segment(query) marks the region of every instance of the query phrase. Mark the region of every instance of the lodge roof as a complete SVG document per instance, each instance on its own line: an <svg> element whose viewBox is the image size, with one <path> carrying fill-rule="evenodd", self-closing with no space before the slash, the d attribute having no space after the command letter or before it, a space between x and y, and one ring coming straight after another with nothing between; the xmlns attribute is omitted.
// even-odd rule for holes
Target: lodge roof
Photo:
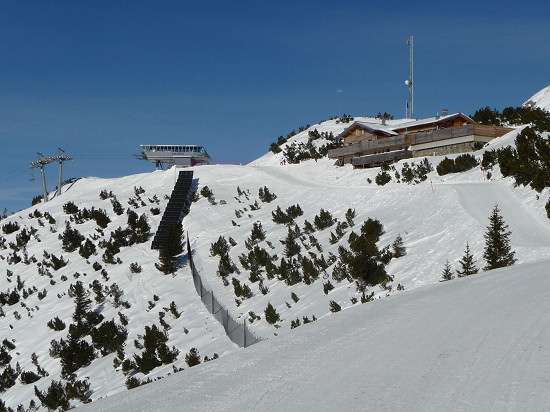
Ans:
<svg viewBox="0 0 550 412"><path fill-rule="evenodd" d="M438 124L457 117L460 117L466 120L470 123L475 124L476 122L469 117L461 113L448 114L450 115L432 117L423 119L408 119L386 120L384 125L382 119L372 118L372 120L366 121L359 120L354 122L340 133L340 137L345 136L348 132L357 128L361 128L372 132L376 132L384 134L387 136L395 136L399 134L397 131L429 124Z"/></svg>

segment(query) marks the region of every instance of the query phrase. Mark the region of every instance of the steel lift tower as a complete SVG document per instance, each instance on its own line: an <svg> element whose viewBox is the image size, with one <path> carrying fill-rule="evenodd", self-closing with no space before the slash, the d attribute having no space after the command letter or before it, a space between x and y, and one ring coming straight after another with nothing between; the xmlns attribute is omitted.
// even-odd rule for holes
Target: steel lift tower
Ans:
<svg viewBox="0 0 550 412"><path fill-rule="evenodd" d="M44 166L51 163L59 162L59 174L57 192L57 196L61 195L62 179L62 166L64 161L74 160L68 156L61 148L58 148L58 155L51 157L45 157L40 153L38 151L38 158L36 161L29 163L32 169L40 167L41 175L42 179L43 193L44 204L48 201L48 195L46 185Z"/></svg>

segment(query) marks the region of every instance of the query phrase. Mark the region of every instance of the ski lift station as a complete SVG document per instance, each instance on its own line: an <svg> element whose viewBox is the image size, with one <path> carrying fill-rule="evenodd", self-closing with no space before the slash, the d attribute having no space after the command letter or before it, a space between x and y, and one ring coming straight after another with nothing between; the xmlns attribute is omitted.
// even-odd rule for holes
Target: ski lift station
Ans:
<svg viewBox="0 0 550 412"><path fill-rule="evenodd" d="M142 151L138 158L142 160L146 160L155 163L156 169L163 169L165 164L169 167L173 165L183 168L198 165L209 164L211 163L211 159L203 146L189 145L140 145Z"/></svg>

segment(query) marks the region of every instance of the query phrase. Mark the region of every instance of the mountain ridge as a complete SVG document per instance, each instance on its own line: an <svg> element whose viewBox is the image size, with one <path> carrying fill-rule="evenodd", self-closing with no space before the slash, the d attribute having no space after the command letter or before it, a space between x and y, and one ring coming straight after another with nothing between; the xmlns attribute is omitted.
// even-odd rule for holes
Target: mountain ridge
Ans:
<svg viewBox="0 0 550 412"><path fill-rule="evenodd" d="M272 222L272 212L298 204L304 213L293 220L304 238L300 240L301 255L312 258L338 256L338 246L347 247L350 232L359 233L362 223L370 218L379 220L384 230L377 245L382 250L401 235L407 255L392 259L385 268L393 279L384 286L367 287L367 294L385 306L417 290L439 290L441 274L447 258L455 270L468 242L478 266L482 266L483 237L493 205L498 204L512 233L510 242L518 257L516 267L479 275L479 279L492 279L499 273L534 273L548 263L550 225L543 206L549 199L548 189L539 194L528 187L517 186L512 178L504 178L496 167L490 178L480 166L463 173L440 176L434 171L428 173L426 180L411 184L395 181L406 165L423 159L410 159L393 164L392 181L382 187L373 183L381 169L354 170L351 166L336 167L331 159L308 160L298 164L281 164L281 154L268 153L248 165L212 165L192 168L200 190L209 187L212 196L197 196L183 222L184 231L189 234L194 260L204 281L238 321L247 323L251 330L266 341L257 344L253 351L276 347L279 340L301 339L292 326L300 322L299 328L310 329L305 320L319 319L308 345L314 344L316 332L326 336L331 326L340 322L362 328L346 317L360 305L361 295L353 282L333 280L334 261L310 285L302 281L291 285L277 278L269 279L264 268L261 273L262 283L252 280L240 257L250 252L251 230L260 222L266 238L254 243L268 252L272 261L280 265L289 226ZM81 280L94 299L92 284L96 280L107 288L116 282L130 308L120 308L109 295L92 305L93 310L119 323L119 311L129 318L124 356L127 360L139 354L145 326L167 324L168 345L181 351L175 363L158 366L149 373L132 375L143 381L159 379L184 368L177 376L203 376L186 366L185 355L197 347L202 359L217 354L221 359L197 369L216 370L216 363L248 362L204 306L195 291L185 256L175 276L164 276L155 267L159 255L149 247L176 180L176 168L111 179L87 178L76 181L59 197L17 213L1 221L0 226L16 222L20 228L12 233L2 233L6 248L0 251L1 292L33 288L37 290L13 305L4 305L0 333L17 347L9 352L13 367L18 362L23 371L35 370L30 357L36 352L39 364L51 374L28 386L19 381L0 395L7 406L27 405L34 398L34 385L43 391L61 375L60 359L50 356L50 340L65 339L67 330L54 332L45 325L57 315L69 326L74 312L74 301L68 294L69 286ZM93 401L124 391L127 377L116 364L117 354L97 355L92 364L76 370L77 379L88 379ZM107 242L119 227L127 228L127 210L146 215L152 232L147 242L119 249L120 264L104 263L102 241ZM97 254L85 259L76 252L63 251L60 239L67 223L97 245ZM221 236L229 242L228 255L239 271L229 274L227 287L219 275L220 257L211 255L211 247ZM80 209L104 209L111 220L103 230L94 220L80 220L63 209L71 201ZM321 210L328 211L336 221L328 228L311 233L320 247L316 248L303 231L307 221L312 223ZM307 141L310 130L336 133L349 125L331 120L312 126L293 137L284 145ZM244 396L243 407L274 407L289 401L264 391L255 398ZM28 261L34 257L38 262L9 264L16 250L23 228L30 231L36 229L25 246ZM513 145L520 127L473 153L479 160L486 150ZM45 252L68 260L66 268L44 272ZM346 222L346 213L355 209L354 226L342 229L343 234L335 244L331 242L339 223ZM232 278L251 288L252 298L237 297ZM265 321L265 308L271 303L281 318L274 326ZM121 203L126 212L119 216L114 212L111 194ZM259 191L266 188L277 197L269 202L262 200ZM475 284L486 280L456 280L460 285ZM444 157L427 157L434 168ZM177 317L168 308L173 301L181 315ZM330 310L333 301L343 310L335 314ZM134 274L129 265L136 262L142 271ZM369 400L362 394L352 409ZM48 223L44 213L51 213L56 223ZM282 362L279 376L292 365ZM17 276L25 283L23 289L17 289ZM100 263L106 275L92 266ZM252 390L248 382L238 390ZM313 406L314 398L301 397ZM358 311L371 312L368 304ZM390 396L376 402L391 402ZM315 373L322 373L322 367L316 366ZM328 390L327 381L319 387ZM37 297L45 289L45 297Z"/></svg>

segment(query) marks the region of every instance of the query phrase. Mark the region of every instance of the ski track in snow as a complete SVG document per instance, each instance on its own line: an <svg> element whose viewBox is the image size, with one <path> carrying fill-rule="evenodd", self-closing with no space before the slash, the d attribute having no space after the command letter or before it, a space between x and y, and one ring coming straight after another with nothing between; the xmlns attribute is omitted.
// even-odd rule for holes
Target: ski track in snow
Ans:
<svg viewBox="0 0 550 412"><path fill-rule="evenodd" d="M509 189L496 184L458 184L453 186L459 195L459 200L465 210L482 225L488 226L487 221L487 216L497 203L500 210L500 212L513 235L515 245L526 247L550 247L550 228L541 221L535 218L523 208L521 202L516 199Z"/></svg>

